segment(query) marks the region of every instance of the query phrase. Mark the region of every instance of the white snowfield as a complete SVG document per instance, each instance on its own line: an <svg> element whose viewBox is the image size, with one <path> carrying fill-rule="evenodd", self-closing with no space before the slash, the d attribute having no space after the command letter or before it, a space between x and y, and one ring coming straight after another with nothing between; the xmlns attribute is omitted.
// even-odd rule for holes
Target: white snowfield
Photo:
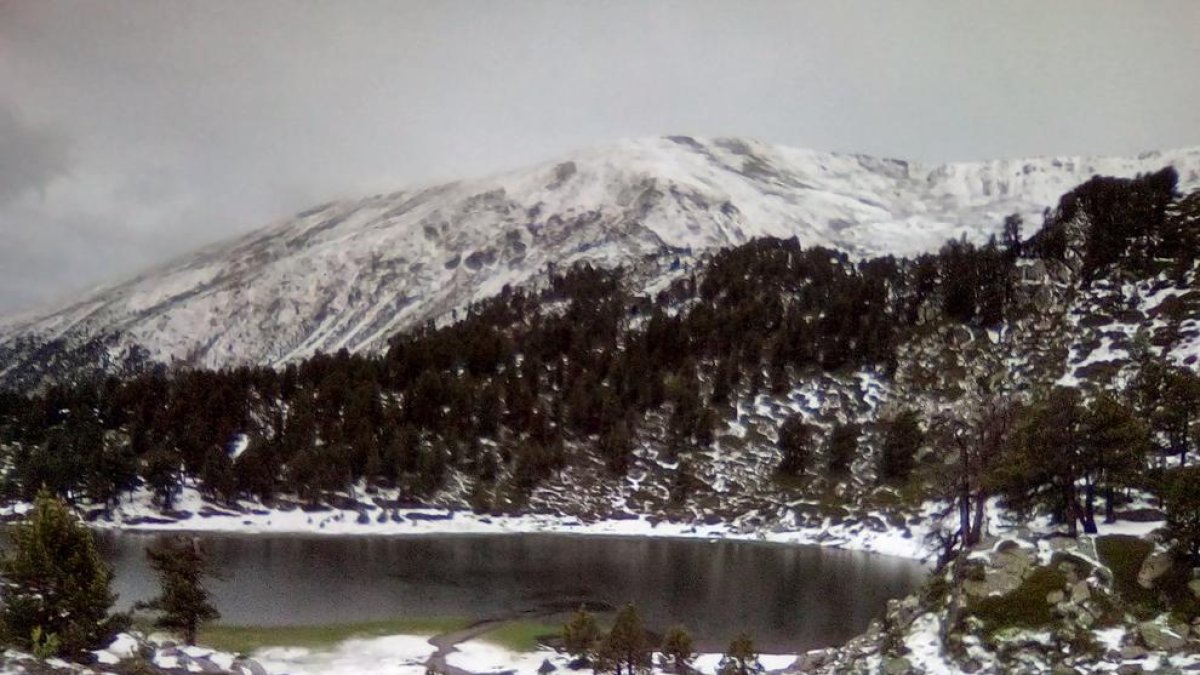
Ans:
<svg viewBox="0 0 1200 675"><path fill-rule="evenodd" d="M688 258L759 236L798 237L803 244L839 247L857 255L909 255L937 249L947 239L962 236L978 241L999 230L1005 215L1021 213L1031 230L1064 192L1095 174L1130 176L1175 165L1185 190L1200 186L1200 148L1148 153L1135 158L1050 158L933 165L771 146L749 140L672 137L624 141L512 173L321 205L259 232L205 249L116 286L96 290L71 303L0 320L0 353L10 355L0 373L22 365L39 343L60 338L67 347L98 336L121 335L106 348L115 359L136 343L154 360L215 367L246 363L278 365L322 351L379 349L397 330L450 316L456 309L542 275L548 264L564 267L578 260L637 267L651 253Z"/></svg>

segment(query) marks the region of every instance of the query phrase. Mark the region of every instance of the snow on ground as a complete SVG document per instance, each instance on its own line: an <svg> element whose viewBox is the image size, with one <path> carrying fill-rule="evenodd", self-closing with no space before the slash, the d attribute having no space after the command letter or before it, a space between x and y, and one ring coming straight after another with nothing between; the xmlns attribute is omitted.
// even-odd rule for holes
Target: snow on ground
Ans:
<svg viewBox="0 0 1200 675"><path fill-rule="evenodd" d="M99 662L103 664L115 664L124 659L130 658L136 655L140 644L133 636L123 633L117 636L114 640L107 648L94 652Z"/></svg>
<svg viewBox="0 0 1200 675"><path fill-rule="evenodd" d="M470 640L457 645L455 651L446 656L448 665L474 673L495 673L515 671L519 675L532 675L537 673L540 666L547 660L559 670L567 669L570 658L553 650L538 650L530 652L516 652L484 640Z"/></svg>
<svg viewBox="0 0 1200 675"><path fill-rule="evenodd" d="M928 554L922 526L913 526L908 533L891 528L876 532L857 523L833 523L827 519L820 528L799 528L778 524L769 528L745 528L733 523L704 524L657 521L642 515L629 514L626 518L586 522L574 516L535 514L519 516L494 516L436 508L400 509L384 513L379 509L361 512L338 510L317 511L268 509L247 503L243 513L223 511L176 520L167 519L151 504L149 491L142 490L118 508L112 521L100 519L91 524L97 528L131 531L308 534L331 535L388 535L559 533L620 536L644 536L739 540L798 545L815 545L923 560ZM186 488L178 499L177 509L196 514L208 507L194 488ZM0 509L0 514L16 510L16 506ZM883 520L883 514L873 514Z"/></svg>
<svg viewBox="0 0 1200 675"><path fill-rule="evenodd" d="M697 672L707 675L713 675L719 671L720 662L725 656L720 653L700 653L695 659L692 665ZM791 665L796 661L797 655L791 654L759 654L759 662L766 671L772 671L781 670Z"/></svg>
<svg viewBox="0 0 1200 675"><path fill-rule="evenodd" d="M944 660L941 650L940 628L941 624L939 618L932 614L927 614L918 618L914 623L911 631L906 638L905 644L909 651L908 660L915 666L928 675L954 675L961 671Z"/></svg>
<svg viewBox="0 0 1200 675"><path fill-rule="evenodd" d="M568 669L570 658L553 650L540 650L532 652L515 652L483 640L473 640L458 644L457 651L447 656L447 664L475 673L488 673L515 672L519 675L534 675L546 660L561 672ZM692 665L697 672L706 675L714 675L718 672L720 663L724 655L720 653L702 653L697 655ZM761 654L759 660L766 671L782 670L795 662L797 656L793 654ZM656 654L654 660L656 666L652 671L656 674L670 672L670 668L664 668L662 654Z"/></svg>
<svg viewBox="0 0 1200 675"><path fill-rule="evenodd" d="M353 639L343 642L328 650L317 650L295 647L274 647L259 650L252 656L271 673L287 673L291 675L426 675L425 662L436 649L428 643L428 636L394 635L365 639Z"/></svg>

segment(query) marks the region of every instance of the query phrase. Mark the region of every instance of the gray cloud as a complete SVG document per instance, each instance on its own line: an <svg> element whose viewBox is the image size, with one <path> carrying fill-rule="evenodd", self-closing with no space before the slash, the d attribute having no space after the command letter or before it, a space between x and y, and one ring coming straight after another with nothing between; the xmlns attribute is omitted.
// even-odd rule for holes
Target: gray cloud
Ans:
<svg viewBox="0 0 1200 675"><path fill-rule="evenodd" d="M95 2L0 0L0 110L16 110L16 124L0 115L0 139L16 138L21 145L0 157L0 313L32 305L270 222L324 200L514 167L617 138L669 133L749 136L787 145L934 160L1053 154L1132 154L1150 148L1200 144L1200 40L1200 4L1190 0L1150 3L1087 0L982 2L849 0L832 3L765 1L467 2L224 0L188 3L135 0Z"/></svg>
<svg viewBox="0 0 1200 675"><path fill-rule="evenodd" d="M46 130L32 128L22 120L10 109L0 108L0 204L6 203L30 190L41 194L50 181L67 169L67 140Z"/></svg>

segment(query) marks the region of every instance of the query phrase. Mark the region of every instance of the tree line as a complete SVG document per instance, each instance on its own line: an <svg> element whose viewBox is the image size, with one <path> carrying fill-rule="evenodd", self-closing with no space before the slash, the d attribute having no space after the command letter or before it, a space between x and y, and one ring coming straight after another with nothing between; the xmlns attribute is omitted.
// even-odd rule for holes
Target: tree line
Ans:
<svg viewBox="0 0 1200 675"><path fill-rule="evenodd" d="M0 491L10 499L31 500L43 486L67 501L109 506L139 484L151 488L160 507L171 510L185 478L194 479L211 499L294 497L316 503L359 484L396 488L415 501L436 493L454 471L468 478L473 506L483 510L519 504L531 490L566 465L599 459L613 479L630 470L636 447L652 443L686 467L690 451L708 446L740 396L786 393L797 379L815 372L872 369L886 377L896 369L897 347L924 323L947 321L988 328L1010 318L1016 307L1016 267L1020 258L1066 258L1071 223L1087 219L1083 274L1088 278L1172 268L1194 258L1194 238L1169 235L1195 230L1198 197L1176 195L1173 169L1134 179L1094 179L1067 195L1034 236L1023 241L1019 217L1008 218L1001 235L980 246L960 240L913 260L885 257L856 262L837 250L802 247L796 240L762 239L716 253L695 270L683 270L669 287L652 297L634 295L624 272L581 265L550 270L539 288L505 288L498 296L473 305L450 325L429 325L394 336L385 354L321 354L281 369L260 368L151 370L133 378L95 378L53 386L39 392L0 392L0 442L8 467ZM880 475L899 481L911 471L914 423L898 419L894 438L885 441ZM788 423L781 474L799 473L814 454L803 440L805 430ZM845 427L830 437L829 469L844 474L855 460L857 430ZM681 471L670 499L685 501L692 483ZM1172 442L1183 448L1177 418Z"/></svg>

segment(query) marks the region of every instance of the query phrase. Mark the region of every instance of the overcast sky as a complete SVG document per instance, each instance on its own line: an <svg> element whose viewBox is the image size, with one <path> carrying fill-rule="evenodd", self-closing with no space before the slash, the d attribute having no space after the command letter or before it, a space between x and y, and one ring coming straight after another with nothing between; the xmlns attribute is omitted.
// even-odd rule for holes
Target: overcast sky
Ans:
<svg viewBox="0 0 1200 675"><path fill-rule="evenodd" d="M401 2L0 0L0 313L14 311L132 273L200 245L253 229L328 199L516 167L617 138L675 133L748 136L780 144L938 161L1055 154L1130 154L1149 149L1200 144L1200 1L959 2L753 2L453 1Z"/></svg>

